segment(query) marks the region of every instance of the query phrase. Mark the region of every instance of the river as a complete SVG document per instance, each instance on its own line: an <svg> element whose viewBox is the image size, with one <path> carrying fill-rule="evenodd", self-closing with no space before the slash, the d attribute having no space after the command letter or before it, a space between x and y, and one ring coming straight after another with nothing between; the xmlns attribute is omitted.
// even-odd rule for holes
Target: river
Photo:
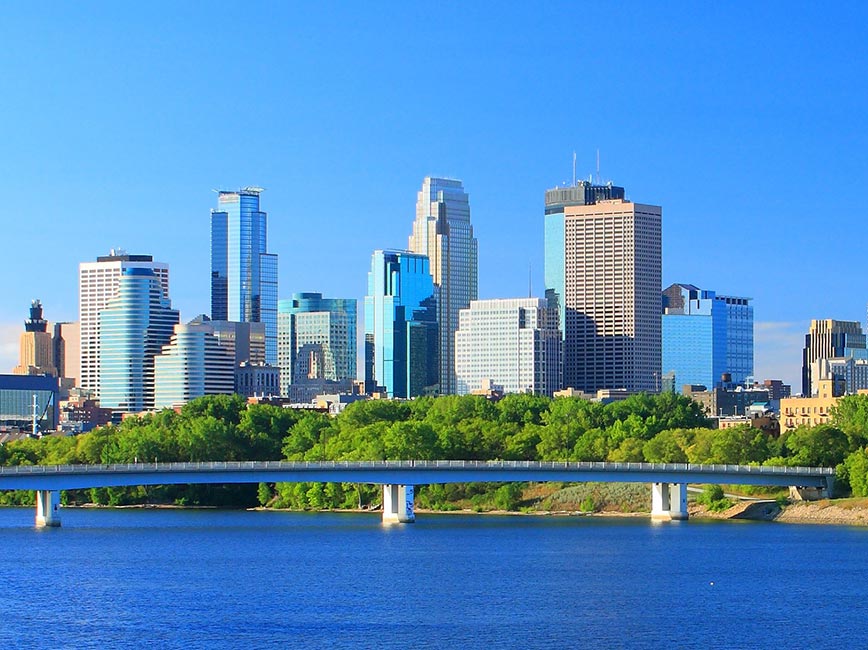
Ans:
<svg viewBox="0 0 868 650"><path fill-rule="evenodd" d="M32 509L0 508L0 648L457 648L868 648L868 528L731 521L653 523L643 518L419 515L414 525L383 527L375 514L318 514L200 510L64 509L62 529L35 530Z"/></svg>

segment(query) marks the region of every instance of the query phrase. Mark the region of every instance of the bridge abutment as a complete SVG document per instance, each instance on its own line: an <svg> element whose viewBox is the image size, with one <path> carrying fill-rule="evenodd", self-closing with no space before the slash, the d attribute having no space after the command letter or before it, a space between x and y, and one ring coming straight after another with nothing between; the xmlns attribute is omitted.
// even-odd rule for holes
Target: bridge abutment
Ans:
<svg viewBox="0 0 868 650"><path fill-rule="evenodd" d="M687 483L671 483L659 482L652 484L652 504L651 517L655 520L688 520L687 501Z"/></svg>
<svg viewBox="0 0 868 650"><path fill-rule="evenodd" d="M411 523L415 522L414 504L414 485L385 484L383 487L383 513L382 517L383 523Z"/></svg>
<svg viewBox="0 0 868 650"><path fill-rule="evenodd" d="M61 525L60 514L60 495L59 491L53 490L36 490L36 512L35 523L36 527L58 527Z"/></svg>

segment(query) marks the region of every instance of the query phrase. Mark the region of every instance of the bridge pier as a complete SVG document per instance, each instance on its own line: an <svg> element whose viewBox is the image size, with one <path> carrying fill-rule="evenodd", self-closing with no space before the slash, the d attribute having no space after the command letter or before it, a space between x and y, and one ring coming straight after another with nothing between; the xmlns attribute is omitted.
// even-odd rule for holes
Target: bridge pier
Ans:
<svg viewBox="0 0 868 650"><path fill-rule="evenodd" d="M652 504L651 517L655 520L688 520L687 501L687 483L669 483L661 482L652 484Z"/></svg>
<svg viewBox="0 0 868 650"><path fill-rule="evenodd" d="M60 493L56 490L36 490L36 512L35 523L36 527L58 527L61 525L60 514Z"/></svg>
<svg viewBox="0 0 868 650"><path fill-rule="evenodd" d="M415 521L414 504L414 485L385 484L383 487L383 512L382 519L384 524L399 523L412 523Z"/></svg>

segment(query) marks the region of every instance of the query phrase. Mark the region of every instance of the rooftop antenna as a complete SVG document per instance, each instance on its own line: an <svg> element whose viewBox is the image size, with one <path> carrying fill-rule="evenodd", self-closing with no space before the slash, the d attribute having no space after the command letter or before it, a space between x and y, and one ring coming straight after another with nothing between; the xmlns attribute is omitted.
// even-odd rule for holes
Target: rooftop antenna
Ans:
<svg viewBox="0 0 868 650"><path fill-rule="evenodd" d="M532 298L532 261L529 261L528 270L528 298Z"/></svg>
<svg viewBox="0 0 868 650"><path fill-rule="evenodd" d="M599 186L601 184L600 169L600 153L598 148L596 152L596 181Z"/></svg>
<svg viewBox="0 0 868 650"><path fill-rule="evenodd" d="M572 178L572 185L575 186L576 184L576 153L574 150L573 155L573 161L572 166L573 164L572 171L573 171Z"/></svg>

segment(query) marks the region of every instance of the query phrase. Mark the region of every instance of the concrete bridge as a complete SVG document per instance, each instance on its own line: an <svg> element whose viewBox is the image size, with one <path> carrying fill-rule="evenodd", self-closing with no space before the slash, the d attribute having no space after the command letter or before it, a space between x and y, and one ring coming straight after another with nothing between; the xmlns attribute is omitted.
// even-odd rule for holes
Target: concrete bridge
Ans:
<svg viewBox="0 0 868 650"><path fill-rule="evenodd" d="M149 463L98 465L51 465L0 467L0 490L36 490L36 526L60 526L59 491L100 487L181 484L213 484L294 482L327 482L383 484L383 522L414 522L413 493L414 485L478 482L644 482L652 484L652 519L687 519L687 483L735 484L796 487L814 490L830 496L834 481L834 468L637 463L499 461L432 461L213 462L187 463Z"/></svg>

